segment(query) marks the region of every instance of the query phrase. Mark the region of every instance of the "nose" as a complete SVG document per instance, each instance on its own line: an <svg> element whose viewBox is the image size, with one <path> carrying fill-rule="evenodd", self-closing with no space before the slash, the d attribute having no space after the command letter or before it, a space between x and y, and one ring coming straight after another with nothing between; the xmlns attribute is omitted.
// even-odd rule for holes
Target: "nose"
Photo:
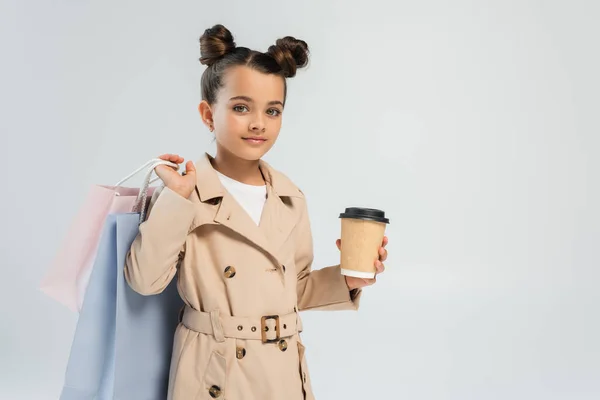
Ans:
<svg viewBox="0 0 600 400"><path fill-rule="evenodd" d="M254 132L256 133L265 132L265 124L262 118L261 118L257 116L250 124L249 127L250 131Z"/></svg>

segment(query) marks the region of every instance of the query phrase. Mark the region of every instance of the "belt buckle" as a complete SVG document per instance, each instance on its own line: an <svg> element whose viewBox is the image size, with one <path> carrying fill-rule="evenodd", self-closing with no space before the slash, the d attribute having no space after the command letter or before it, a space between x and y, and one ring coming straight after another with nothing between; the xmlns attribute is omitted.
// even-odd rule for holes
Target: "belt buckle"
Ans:
<svg viewBox="0 0 600 400"><path fill-rule="evenodd" d="M279 315L271 315L269 316L265 316L261 317L261 334L263 343L274 343L280 341L280 319ZM268 328L266 325L266 321L270 319L275 320L275 324L276 338L272 339L267 339L267 332Z"/></svg>

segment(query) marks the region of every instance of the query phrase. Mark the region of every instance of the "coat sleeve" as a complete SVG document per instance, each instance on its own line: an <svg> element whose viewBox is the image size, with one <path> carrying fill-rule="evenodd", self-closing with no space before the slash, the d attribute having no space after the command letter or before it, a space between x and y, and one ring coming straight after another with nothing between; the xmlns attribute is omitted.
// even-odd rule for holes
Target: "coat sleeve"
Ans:
<svg viewBox="0 0 600 400"><path fill-rule="evenodd" d="M176 274L178 264L185 251L185 244L189 230L194 218L194 204L188 199L184 198L167 187L161 190L151 198L147 219L139 225L139 231L128 252L124 269L124 274L127 282L133 290L143 295L149 295L161 293L165 289Z"/></svg>
<svg viewBox="0 0 600 400"><path fill-rule="evenodd" d="M339 265L331 266L316 270L312 269L314 256L312 232L307 210L305 206L299 222L295 260L297 271L297 286L298 310L324 310L328 311L345 310L358 310L362 289L349 290Z"/></svg>

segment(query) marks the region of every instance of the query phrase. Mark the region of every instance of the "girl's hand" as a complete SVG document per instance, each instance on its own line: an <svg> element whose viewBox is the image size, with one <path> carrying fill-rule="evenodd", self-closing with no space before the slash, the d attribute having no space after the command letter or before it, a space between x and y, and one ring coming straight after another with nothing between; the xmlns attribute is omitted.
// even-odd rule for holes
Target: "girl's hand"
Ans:
<svg viewBox="0 0 600 400"><path fill-rule="evenodd" d="M164 183L164 185L186 199L190 197L196 185L196 172L195 167L192 161L188 161L185 166L186 168L184 175L180 175L174 168L164 165L160 165L155 168L155 171L158 176ZM160 159L172 162L173 163L180 164L184 162L184 158L173 154L164 154L159 157Z"/></svg>
<svg viewBox="0 0 600 400"><path fill-rule="evenodd" d="M387 259L388 253L385 248L388 243L388 238L384 236L382 245L379 250L379 259L375 261L376 273L374 278L362 278L347 276L345 276L346 282L348 286L349 290L357 289L363 287L372 285L376 282L376 278L378 274L384 272L385 268L383 262ZM341 239L338 239L336 242L337 247L341 252Z"/></svg>

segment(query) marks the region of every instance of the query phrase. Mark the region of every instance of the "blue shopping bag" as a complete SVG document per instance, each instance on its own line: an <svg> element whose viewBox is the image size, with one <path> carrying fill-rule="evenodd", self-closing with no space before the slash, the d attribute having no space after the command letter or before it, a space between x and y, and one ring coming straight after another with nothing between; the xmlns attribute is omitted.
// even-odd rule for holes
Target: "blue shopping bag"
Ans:
<svg viewBox="0 0 600 400"><path fill-rule="evenodd" d="M138 232L140 213L110 214L105 224L97 255L77 325L69 359L63 388L60 400L164 400L167 396L169 370L174 333L179 320L178 316L183 304L176 287L176 278L160 295L144 296L133 291L126 282L123 272L126 255Z"/></svg>
<svg viewBox="0 0 600 400"><path fill-rule="evenodd" d="M167 396L169 372L175 331L179 321L179 316L184 304L178 292L176 276L161 295L143 296L132 290L125 279L123 270L127 253L138 232L138 228L135 222L139 215L117 215L117 252L119 264L117 287L117 310L115 344L115 352L117 356L115 364L115 399L142 400L165 400Z"/></svg>
<svg viewBox="0 0 600 400"><path fill-rule="evenodd" d="M145 219L145 212L149 202L146 196L152 172L157 165L178 166L161 160L155 160L150 167L134 209L132 213L109 214L106 219L73 339L60 400L163 400L167 398L169 372L174 335L179 319L179 314L184 304L178 293L176 277L162 293L152 296L144 296L133 291L125 280L124 269L127 254L139 231L139 223Z"/></svg>

